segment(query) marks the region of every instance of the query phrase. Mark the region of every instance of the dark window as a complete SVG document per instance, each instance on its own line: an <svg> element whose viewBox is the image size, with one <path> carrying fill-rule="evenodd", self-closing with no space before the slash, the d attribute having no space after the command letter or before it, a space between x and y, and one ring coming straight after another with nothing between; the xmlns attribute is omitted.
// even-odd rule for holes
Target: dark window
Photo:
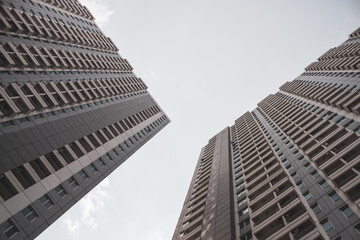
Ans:
<svg viewBox="0 0 360 240"><path fill-rule="evenodd" d="M248 217L247 219L246 219L240 223L240 229L241 229L250 224L250 221Z"/></svg>
<svg viewBox="0 0 360 240"><path fill-rule="evenodd" d="M96 162L100 167L104 167L105 165L104 161L99 158L99 159L96 160Z"/></svg>
<svg viewBox="0 0 360 240"><path fill-rule="evenodd" d="M5 200L7 200L17 194L17 190L15 188L4 174L1 174L0 177L0 193L1 197Z"/></svg>
<svg viewBox="0 0 360 240"><path fill-rule="evenodd" d="M95 168L94 164L90 164L88 167L89 170L94 173L98 171L96 167Z"/></svg>
<svg viewBox="0 0 360 240"><path fill-rule="evenodd" d="M342 207L341 210L346 217L349 218L355 214L353 212L348 206L347 204L346 206Z"/></svg>
<svg viewBox="0 0 360 240"><path fill-rule="evenodd" d="M307 192L302 195L304 196L306 200L308 200L312 198L312 196L310 192Z"/></svg>
<svg viewBox="0 0 360 240"><path fill-rule="evenodd" d="M49 153L44 155L46 159L47 159L50 164L54 169L56 171L62 168L63 166L59 160L58 159L53 152L51 152Z"/></svg>
<svg viewBox="0 0 360 240"><path fill-rule="evenodd" d="M86 140L84 138L80 138L82 139L79 139L80 144L82 145L87 152L89 152L93 150Z"/></svg>
<svg viewBox="0 0 360 240"><path fill-rule="evenodd" d="M95 133L102 143L106 143L107 141L104 136L100 131L96 131Z"/></svg>
<svg viewBox="0 0 360 240"><path fill-rule="evenodd" d="M70 186L74 189L78 186L79 186L79 183L73 178L75 177L72 177L67 180Z"/></svg>
<svg viewBox="0 0 360 240"><path fill-rule="evenodd" d="M99 142L97 141L95 137L91 134L87 136L90 141L95 147L96 148L100 146Z"/></svg>
<svg viewBox="0 0 360 240"><path fill-rule="evenodd" d="M331 192L333 193L329 194L329 197L335 202L339 200L340 199L339 195L335 192Z"/></svg>
<svg viewBox="0 0 360 240"><path fill-rule="evenodd" d="M303 182L299 181L301 182L297 183L297 186L300 188L298 189L302 189L305 185L304 186Z"/></svg>
<svg viewBox="0 0 360 240"><path fill-rule="evenodd" d="M60 197L62 198L66 196L67 194L67 193L64 188L60 185L56 187L55 190Z"/></svg>
<svg viewBox="0 0 360 240"><path fill-rule="evenodd" d="M33 209L29 206L25 208L21 211L21 212L28 221L29 222L31 222L38 217L38 216Z"/></svg>
<svg viewBox="0 0 360 240"><path fill-rule="evenodd" d="M79 176L84 180L88 179L89 177L84 170L80 170L78 173Z"/></svg>
<svg viewBox="0 0 360 240"><path fill-rule="evenodd" d="M322 212L322 211L319 205L317 203L312 206L311 207L315 214L317 214L321 212Z"/></svg>
<svg viewBox="0 0 360 240"><path fill-rule="evenodd" d="M54 205L53 203L47 195L44 195L44 196L39 199L39 200L46 209L50 209L49 208Z"/></svg>
<svg viewBox="0 0 360 240"><path fill-rule="evenodd" d="M333 229L333 226L332 225L328 219L325 219L325 220L321 222L321 223L325 230L327 232Z"/></svg>
<svg viewBox="0 0 360 240"><path fill-rule="evenodd" d="M66 162L67 163L69 164L75 160L73 157L65 147L62 147L58 149L57 150L62 157ZM69 145L72 144L74 143L70 143ZM79 151L81 152L80 148ZM76 146L77 148L79 147L77 146ZM76 155L76 152L75 153Z"/></svg>
<svg viewBox="0 0 360 240"><path fill-rule="evenodd" d="M39 159L35 159L35 160L29 162L31 166L40 178L43 179L51 174L50 173L50 172L46 167L43 162Z"/></svg>
<svg viewBox="0 0 360 240"><path fill-rule="evenodd" d="M78 145L74 142L72 143L69 144L69 145L73 152L75 153L78 158L79 158L85 154L83 152Z"/></svg>
<svg viewBox="0 0 360 240"><path fill-rule="evenodd" d="M18 232L18 230L10 220L8 220L6 221L0 225L0 230L6 237L10 239L12 237Z"/></svg>
<svg viewBox="0 0 360 240"><path fill-rule="evenodd" d="M25 166L21 166L12 170L11 170L14 175L22 185L25 189L29 187L34 184L35 184L35 181L29 173L24 167Z"/></svg>
<svg viewBox="0 0 360 240"><path fill-rule="evenodd" d="M320 186L324 189L326 189L329 185L325 180L321 182L320 181Z"/></svg>

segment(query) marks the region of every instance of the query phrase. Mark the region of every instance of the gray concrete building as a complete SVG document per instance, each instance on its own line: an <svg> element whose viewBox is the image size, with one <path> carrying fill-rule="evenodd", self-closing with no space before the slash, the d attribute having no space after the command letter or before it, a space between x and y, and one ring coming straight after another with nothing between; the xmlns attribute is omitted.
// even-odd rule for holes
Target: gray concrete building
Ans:
<svg viewBox="0 0 360 240"><path fill-rule="evenodd" d="M210 139L207 145L203 147L173 236L173 240L245 240L254 239L258 240L273 239L287 240L334 239L339 240L360 239L360 47L360 27L348 37L350 38L339 46L328 51L315 62L310 64L301 75L294 80L281 86L279 92L270 95L260 102L257 108L239 117L232 126L226 128Z"/></svg>
<svg viewBox="0 0 360 240"><path fill-rule="evenodd" d="M90 12L76 0L0 0L0 7L0 239L33 239L48 227L166 125L170 122L166 115L148 92L145 83L133 73L133 69L127 60L119 55L117 47L96 25Z"/></svg>

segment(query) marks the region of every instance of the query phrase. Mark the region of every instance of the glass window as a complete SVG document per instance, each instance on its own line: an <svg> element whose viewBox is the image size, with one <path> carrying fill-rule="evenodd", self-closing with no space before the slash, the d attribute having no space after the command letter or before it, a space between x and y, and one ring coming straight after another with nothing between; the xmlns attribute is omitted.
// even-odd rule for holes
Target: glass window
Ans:
<svg viewBox="0 0 360 240"><path fill-rule="evenodd" d="M10 220L8 220L6 221L0 225L0 231L8 238L10 238L14 236L18 231L18 230Z"/></svg>
<svg viewBox="0 0 360 240"><path fill-rule="evenodd" d="M30 206L27 207L22 210L21 211L21 212L28 221L31 222L38 217L38 216Z"/></svg>
<svg viewBox="0 0 360 240"><path fill-rule="evenodd" d="M102 161L99 157L96 161L96 162L100 167L104 167L105 165L104 161Z"/></svg>
<svg viewBox="0 0 360 240"><path fill-rule="evenodd" d="M79 176L84 180L88 179L89 177L84 170L80 170L78 173Z"/></svg>
<svg viewBox="0 0 360 240"><path fill-rule="evenodd" d="M70 186L74 189L78 186L79 186L79 183L73 178L75 177L72 177L67 180Z"/></svg>
<svg viewBox="0 0 360 240"><path fill-rule="evenodd" d="M46 159L47 159L50 164L54 169L56 171L62 168L63 166L59 160L58 159L53 152L51 152L49 153L44 155Z"/></svg>
<svg viewBox="0 0 360 240"><path fill-rule="evenodd" d="M322 211L319 205L317 203L315 204L311 207L315 214L319 214L321 211L322 213Z"/></svg>
<svg viewBox="0 0 360 240"><path fill-rule="evenodd" d="M321 222L321 223L327 233L329 231L332 229L333 229L333 227L329 220L327 219Z"/></svg>
<svg viewBox="0 0 360 240"><path fill-rule="evenodd" d="M248 213L249 209L248 211L248 207L244 208L246 209L241 210L240 215L241 216L242 216L247 213Z"/></svg>
<svg viewBox="0 0 360 240"><path fill-rule="evenodd" d="M334 202L338 201L340 199L339 195L335 192L332 192L329 196L333 201Z"/></svg>
<svg viewBox="0 0 360 240"><path fill-rule="evenodd" d="M17 179L25 189L35 184L35 181L29 173L25 168L23 165L12 170L11 171Z"/></svg>
<svg viewBox="0 0 360 240"><path fill-rule="evenodd" d="M250 224L250 221L248 217L247 219L241 222L240 225L240 229L241 229Z"/></svg>
<svg viewBox="0 0 360 240"><path fill-rule="evenodd" d="M353 212L347 205L342 208L341 209L341 210L346 217L349 218L355 214Z"/></svg>
<svg viewBox="0 0 360 240"><path fill-rule="evenodd" d="M6 174L0 174L0 196L5 200L7 200L17 194L17 190L15 188L9 180L5 175Z"/></svg>
<svg viewBox="0 0 360 240"><path fill-rule="evenodd" d="M35 171L40 178L43 179L51 174L50 173L50 172L44 164L40 159L36 159L34 160L29 162L31 166Z"/></svg>
<svg viewBox="0 0 360 240"><path fill-rule="evenodd" d="M312 196L310 192L308 192L304 193L303 197L304 196L306 200L308 200L312 198Z"/></svg>
<svg viewBox="0 0 360 240"><path fill-rule="evenodd" d="M52 205L53 207L53 203L47 195L45 195L39 199L43 206L47 209L49 209Z"/></svg>
<svg viewBox="0 0 360 240"><path fill-rule="evenodd" d="M316 179L320 177L319 173L316 171L312 173L313 178Z"/></svg>
<svg viewBox="0 0 360 240"><path fill-rule="evenodd" d="M298 177L298 176L295 172L293 175L292 173L292 177L295 181Z"/></svg>
<svg viewBox="0 0 360 240"><path fill-rule="evenodd" d="M326 189L329 185L325 180L321 182L320 185L323 189Z"/></svg>
<svg viewBox="0 0 360 240"><path fill-rule="evenodd" d="M244 194L245 194L245 190L241 191L239 194L238 192L238 197L239 197Z"/></svg>
<svg viewBox="0 0 360 240"><path fill-rule="evenodd" d="M65 147L60 147L62 148L57 149L58 152L66 162L67 163L69 164L75 160L73 157ZM76 153L74 154L78 154L77 156L80 157L85 154L80 155L82 154L79 153L82 153L79 147L74 143L70 143L69 145L71 149Z"/></svg>
<svg viewBox="0 0 360 240"><path fill-rule="evenodd" d="M66 196L67 194L67 193L64 188L60 185L56 187L55 190L60 197L62 198Z"/></svg>
<svg viewBox="0 0 360 240"><path fill-rule="evenodd" d="M94 164L90 164L88 167L88 168L91 172L96 173L98 171L96 167L95 168Z"/></svg>
<svg viewBox="0 0 360 240"><path fill-rule="evenodd" d="M240 206L244 204L244 202L245 204L247 200L246 199L245 197L244 199L240 200L238 204Z"/></svg>
<svg viewBox="0 0 360 240"><path fill-rule="evenodd" d="M303 182L299 182L298 184L297 182L297 186L300 188L298 189L302 189L305 185L304 186Z"/></svg>

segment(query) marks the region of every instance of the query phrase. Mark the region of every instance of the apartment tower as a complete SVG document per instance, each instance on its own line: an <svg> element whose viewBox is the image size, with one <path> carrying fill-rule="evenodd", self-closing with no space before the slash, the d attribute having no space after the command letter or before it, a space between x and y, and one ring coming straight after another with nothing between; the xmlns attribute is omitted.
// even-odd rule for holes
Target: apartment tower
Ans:
<svg viewBox="0 0 360 240"><path fill-rule="evenodd" d="M76 0L0 0L0 204L0 239L33 239L43 231L151 138L169 122L168 118L148 92L145 83L133 73L133 69L127 60L120 56L114 43L99 29L88 9Z"/></svg>
<svg viewBox="0 0 360 240"><path fill-rule="evenodd" d="M257 240L274 239L287 240L334 239L339 240L360 239L360 77L360 28L350 35L349 39L338 47L330 49L315 62L310 64L301 75L293 81L285 83L276 94L271 94L259 103L256 109L243 115L236 120L234 125L226 128L209 140L208 144L202 148L173 238L183 240L247 240L252 239Z"/></svg>

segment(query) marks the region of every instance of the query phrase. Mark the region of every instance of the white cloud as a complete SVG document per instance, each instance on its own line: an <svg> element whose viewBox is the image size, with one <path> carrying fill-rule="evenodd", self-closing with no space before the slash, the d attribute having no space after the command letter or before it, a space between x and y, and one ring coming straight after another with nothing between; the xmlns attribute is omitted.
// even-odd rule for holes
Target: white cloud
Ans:
<svg viewBox="0 0 360 240"><path fill-rule="evenodd" d="M100 184L93 189L86 196L81 199L79 203L80 209L80 219L78 214L69 214L64 217L63 223L71 235L78 230L84 227L90 228L92 230L96 230L98 226L98 222L96 220L95 214L99 212L103 209L106 198L109 196L107 189L110 184L109 178L105 178Z"/></svg>
<svg viewBox="0 0 360 240"><path fill-rule="evenodd" d="M69 232L71 234L80 228L80 222L78 220L74 221L71 219L69 215L66 215L63 221L64 225L65 223L66 228Z"/></svg>
<svg viewBox="0 0 360 240"><path fill-rule="evenodd" d="M80 0L81 3L86 6L95 18L96 19L95 22L100 26L102 26L109 22L111 15L115 12L112 10L105 4L106 0Z"/></svg>

